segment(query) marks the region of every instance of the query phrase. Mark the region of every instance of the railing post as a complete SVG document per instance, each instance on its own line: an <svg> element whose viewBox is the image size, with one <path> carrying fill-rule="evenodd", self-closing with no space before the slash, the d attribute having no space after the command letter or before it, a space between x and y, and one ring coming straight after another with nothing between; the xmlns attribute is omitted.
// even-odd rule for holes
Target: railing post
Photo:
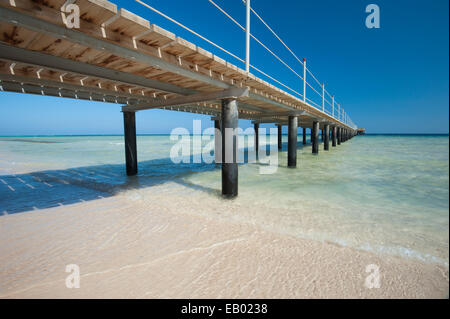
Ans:
<svg viewBox="0 0 450 319"><path fill-rule="evenodd" d="M306 81L307 65L306 58L304 58L303 61L303 101L306 102Z"/></svg>
<svg viewBox="0 0 450 319"><path fill-rule="evenodd" d="M250 15L251 17L250 11L251 7L250 6L250 0L246 0L246 72L249 73L250 69Z"/></svg>
<svg viewBox="0 0 450 319"><path fill-rule="evenodd" d="M322 111L325 112L325 87L323 82L322 85Z"/></svg>
<svg viewBox="0 0 450 319"><path fill-rule="evenodd" d="M334 105L335 101L334 103L334 94L332 97L332 117L335 118Z"/></svg>

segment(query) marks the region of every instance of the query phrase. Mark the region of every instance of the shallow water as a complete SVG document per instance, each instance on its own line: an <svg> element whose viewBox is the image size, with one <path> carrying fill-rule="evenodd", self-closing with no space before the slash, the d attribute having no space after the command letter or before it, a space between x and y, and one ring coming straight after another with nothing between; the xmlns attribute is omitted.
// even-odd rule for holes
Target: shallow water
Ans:
<svg viewBox="0 0 450 319"><path fill-rule="evenodd" d="M271 231L306 238L310 238L377 252L410 257L448 265L449 233L449 136L368 135L357 137L325 153L321 147L319 156L311 155L311 145L300 146L298 150L298 168L287 169L287 136L283 136L284 148L278 155L279 164L275 174L260 175L261 164L244 164L239 166L239 197L231 202L220 199L221 180L219 167L213 164L174 164L169 157L171 148L176 142L164 136L138 136L139 175L134 178L126 177L124 171L124 145L122 136L24 137L0 138L0 214L13 214L125 194L131 201L135 197L142 198L151 209L182 209L182 200L199 202L197 214L255 224ZM160 202L150 201L155 191L162 193Z"/></svg>

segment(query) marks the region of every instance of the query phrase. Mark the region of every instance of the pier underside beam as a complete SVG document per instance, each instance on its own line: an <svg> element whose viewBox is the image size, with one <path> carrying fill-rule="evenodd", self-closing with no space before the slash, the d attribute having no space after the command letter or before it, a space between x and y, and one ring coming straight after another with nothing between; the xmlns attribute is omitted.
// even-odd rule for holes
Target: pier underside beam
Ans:
<svg viewBox="0 0 450 319"><path fill-rule="evenodd" d="M137 160L137 150L136 135L135 112L123 112L124 122L124 130L125 146L126 168L126 172L128 176L132 176L136 175L138 171Z"/></svg>
<svg viewBox="0 0 450 319"><path fill-rule="evenodd" d="M311 135L312 141L312 153L314 154L318 154L319 152L319 122L315 121L314 123L313 121L312 133L312 137Z"/></svg>
<svg viewBox="0 0 450 319"><path fill-rule="evenodd" d="M292 167L293 168L297 166L297 138L298 122L298 118L295 116L289 116L288 125L288 167Z"/></svg>
<svg viewBox="0 0 450 319"><path fill-rule="evenodd" d="M222 102L222 166L222 192L223 196L230 198L236 197L238 194L238 169L237 158L238 138L237 134L238 122L238 102L234 99L224 99Z"/></svg>
<svg viewBox="0 0 450 319"><path fill-rule="evenodd" d="M242 97L249 97L249 88L231 88L225 90L214 92L199 93L191 95L178 97L164 100L166 99L157 100L149 102L147 106L127 106L123 107L122 111L135 111L142 110L165 107L170 106L177 106L186 105L194 103L206 102L214 100L223 99L234 99Z"/></svg>
<svg viewBox="0 0 450 319"><path fill-rule="evenodd" d="M329 145L330 129L330 125L328 124L326 124L324 130L324 150L327 151L329 150Z"/></svg>

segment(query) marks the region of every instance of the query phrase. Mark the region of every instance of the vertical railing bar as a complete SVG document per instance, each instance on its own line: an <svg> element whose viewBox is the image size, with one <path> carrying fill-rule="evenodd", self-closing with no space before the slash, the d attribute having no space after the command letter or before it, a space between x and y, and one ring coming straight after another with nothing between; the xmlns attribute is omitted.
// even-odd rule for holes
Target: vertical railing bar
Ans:
<svg viewBox="0 0 450 319"><path fill-rule="evenodd" d="M246 72L249 73L250 67L250 8L251 10L250 3L251 2L250 0L246 0Z"/></svg>
<svg viewBox="0 0 450 319"><path fill-rule="evenodd" d="M303 69L303 99L305 103L306 101L306 83L307 85L306 78L307 67L306 64L306 58L304 58Z"/></svg>

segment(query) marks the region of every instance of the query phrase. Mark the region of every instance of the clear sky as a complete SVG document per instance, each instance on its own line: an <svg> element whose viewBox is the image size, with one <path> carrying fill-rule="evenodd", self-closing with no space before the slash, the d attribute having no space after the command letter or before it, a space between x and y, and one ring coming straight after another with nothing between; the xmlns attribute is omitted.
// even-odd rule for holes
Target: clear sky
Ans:
<svg viewBox="0 0 450 319"><path fill-rule="evenodd" d="M320 81L325 82L327 90L336 97L358 126L366 128L369 133L449 133L449 0L348 0L344 1L326 0L252 0L252 6L273 28L300 58L306 57L310 69ZM123 123L119 105L13 93L0 92L0 135L81 134L123 134ZM242 58L245 58L245 34L206 0L143 0ZM140 134L169 133L175 127L192 128L192 119L201 119L204 127L212 126L209 116L158 110L148 110L137 113L137 129ZM112 0L117 4L186 39L243 68L241 63L132 0ZM293 88L301 92L302 86L300 80L256 43L252 40L251 63ZM267 29L252 15L252 33L274 51L301 75L302 67ZM245 7L240 0L214 0L241 23L245 26ZM381 29L369 29L365 27L366 5L376 3L381 10ZM251 122L241 120L240 124L244 129Z"/></svg>

